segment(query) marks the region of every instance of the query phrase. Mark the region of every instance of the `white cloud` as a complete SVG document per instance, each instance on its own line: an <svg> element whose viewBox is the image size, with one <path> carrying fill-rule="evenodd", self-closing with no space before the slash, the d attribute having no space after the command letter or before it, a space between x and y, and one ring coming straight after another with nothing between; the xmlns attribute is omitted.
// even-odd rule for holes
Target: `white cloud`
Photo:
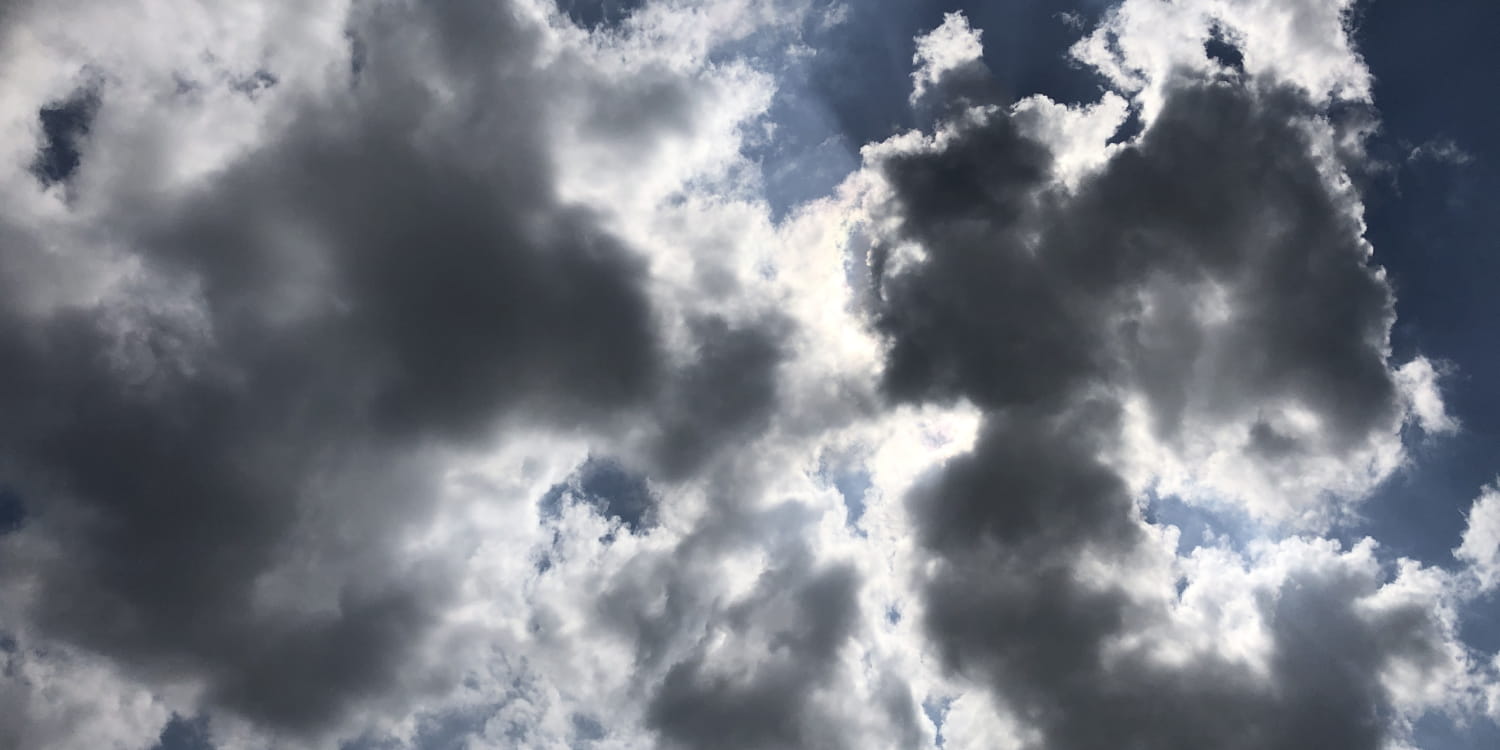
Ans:
<svg viewBox="0 0 1500 750"><path fill-rule="evenodd" d="M1492 486L1486 488L1474 502L1468 514L1466 528L1463 534L1461 544L1454 551L1455 556L1466 565L1482 591L1491 591L1500 585L1500 489Z"/></svg>
<svg viewBox="0 0 1500 750"><path fill-rule="evenodd" d="M1216 27L1243 53L1245 73L1255 78L1287 82L1305 89L1316 101L1339 100L1366 101L1370 95L1370 75L1347 34L1353 0L1191 0L1183 3L1166 0L1126 0L1110 11L1104 23L1073 48L1074 57L1098 69L1121 89L1136 92L1148 123L1161 107L1164 90L1180 75L1202 75L1215 67L1203 47Z"/></svg>
<svg viewBox="0 0 1500 750"><path fill-rule="evenodd" d="M971 28L966 16L958 12L944 14L944 22L931 31L916 38L916 50L913 57L915 69L912 74L913 90L910 99L913 104L922 100L933 86L946 76L967 66L981 63L982 54L981 31Z"/></svg>
<svg viewBox="0 0 1500 750"><path fill-rule="evenodd" d="M1444 373L1428 359L1419 356L1399 368L1396 373L1396 379L1406 398L1414 421L1428 434L1439 435L1451 433L1459 429L1460 425L1456 419L1447 413L1441 394L1438 382Z"/></svg>

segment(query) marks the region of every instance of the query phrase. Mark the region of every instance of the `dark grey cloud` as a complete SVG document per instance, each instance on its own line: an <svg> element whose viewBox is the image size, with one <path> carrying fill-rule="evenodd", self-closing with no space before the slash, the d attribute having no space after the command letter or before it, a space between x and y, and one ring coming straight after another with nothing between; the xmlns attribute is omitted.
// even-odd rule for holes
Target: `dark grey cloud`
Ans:
<svg viewBox="0 0 1500 750"><path fill-rule="evenodd" d="M641 260L587 212L557 200L543 138L551 92L533 66L538 40L505 2L406 7L383 3L356 9L350 32L362 50L357 87L323 101L292 101L292 118L272 137L185 195L143 195L111 216L109 226L156 285L199 304L195 314L157 309L146 301L36 312L0 302L0 408L4 482L28 503L27 527L60 544L61 556L21 570L38 585L37 625L49 634L114 657L146 679L201 679L208 699L277 731L317 734L356 703L397 686L447 594L439 579L384 554L403 529L427 516L439 491L423 453L429 448L481 439L504 417L579 428L657 406L661 357ZM44 111L44 177L63 180L82 156L72 150L97 99L84 97ZM321 600L276 606L264 603L266 581L288 566L330 581ZM771 344L729 336L713 344L703 368L737 367ZM7 273L4 298L31 280ZM620 508L641 522L650 508Z"/></svg>
<svg viewBox="0 0 1500 750"><path fill-rule="evenodd" d="M1229 80L1176 82L1148 131L1070 193L1057 186L1046 148L1024 135L1003 111L957 126L942 147L894 154L879 164L894 190L900 240L921 243L924 259L895 268L880 246L874 252L873 325L890 343L883 385L900 401L969 400L985 411L976 445L920 482L906 499L925 546L938 561L923 583L926 630L950 670L988 685L999 703L1052 750L1099 748L1378 748L1395 714L1378 676L1391 659L1421 659L1440 640L1433 615L1412 607L1365 619L1352 606L1368 582L1311 571L1260 604L1274 642L1270 680L1263 682L1242 665L1200 656L1177 668L1105 653L1118 638L1170 614L1118 587L1083 579L1078 566L1083 558L1126 564L1150 544L1124 482L1102 458L1120 439L1120 406L1110 390L1124 385L1144 393L1160 436L1173 438L1188 412L1226 418L1257 406L1293 401L1324 420L1327 446L1307 447L1256 422L1254 444L1263 454L1350 450L1388 427L1400 406L1383 344L1393 316L1390 288L1367 260L1357 219L1323 176L1304 126L1314 112L1296 91ZM1208 322L1195 301L1207 286L1224 291L1227 319Z"/></svg>
<svg viewBox="0 0 1500 750"><path fill-rule="evenodd" d="M864 584L861 575L847 562L819 562L819 551L808 533L819 518L819 511L795 500L761 507L753 500L764 493L762 469L742 466L715 469L705 484L711 495L709 512L672 548L662 554L637 555L611 574L609 584L594 602L599 621L634 653L632 683L650 686L642 718L665 748L853 747L873 727L882 741L897 736L900 747L922 744L915 702L906 678L881 665L867 705L849 703L849 678L844 659L866 622L858 596ZM746 554L767 559L749 593L727 597L722 578Z"/></svg>
<svg viewBox="0 0 1500 750"><path fill-rule="evenodd" d="M1051 550L1071 561L1083 547L1096 547L1107 552L1128 552L1143 540L1130 512L1132 505L1123 481L1097 458L1117 428L1117 408L1109 402L1088 402L1057 413L1019 407L988 415L972 451L949 460L935 476L917 484L907 501L918 515L925 545L939 551L955 551L994 544L1016 549L1040 563Z"/></svg>
<svg viewBox="0 0 1500 750"><path fill-rule="evenodd" d="M715 666L712 657L701 650L670 668L647 709L648 722L661 733L669 748L725 748L842 747L847 739L838 735L837 728L820 717L810 694L826 682L837 654L857 622L857 577L848 568L835 568L808 574L793 566L774 570L762 578L755 594L726 610L723 624L730 639L740 640L748 630L763 630L769 652L758 656L748 675L730 665Z"/></svg>
<svg viewBox="0 0 1500 750"><path fill-rule="evenodd" d="M911 272L878 278L876 325L893 342L885 386L900 398L968 397L987 407L1058 399L1087 382L1119 377L1122 369L1149 395L1163 432L1172 433L1190 387L1210 387L1205 403L1225 411L1276 397L1298 398L1331 419L1337 436L1352 443L1390 421L1398 402L1383 347L1393 316L1391 288L1367 262L1358 221L1327 188L1298 119L1310 111L1294 92L1222 82L1184 85L1171 96L1149 131L1070 196L1051 188L1049 155L1002 114L961 129L961 137L939 152L893 156L884 167L898 194L904 236L921 242L931 259ZM1206 283L1227 288L1232 320L1211 329L1198 321L1190 300ZM1132 306L1143 291L1157 304L1147 312Z"/></svg>
<svg viewBox="0 0 1500 750"><path fill-rule="evenodd" d="M1165 302L1127 330L1125 358L1135 380L1151 396L1161 430L1171 433L1186 388L1205 387L1201 406L1226 413L1249 404L1291 397L1325 418L1333 442L1350 446L1390 423L1399 403L1385 352L1386 336L1394 319L1393 294L1381 271L1368 264L1360 220L1349 208L1350 197L1333 193L1320 173L1313 146L1302 126L1314 112L1295 90L1218 81L1186 86L1173 94L1137 147L1125 151L1083 189L1074 207L1051 219L1069 270L1085 278L1088 292L1108 294L1156 283ZM1225 290L1230 319L1219 326L1193 328L1171 290L1207 282Z"/></svg>
<svg viewBox="0 0 1500 750"><path fill-rule="evenodd" d="M872 249L878 297L876 326L892 343L884 375L886 389L899 399L949 399L964 395L987 407L1055 398L1099 366L1092 361L1100 355L1091 321L1073 318L1097 314L1090 310L1075 311L1068 303L1071 291L1036 261L1019 231L1035 213L1041 185L1050 174L1050 155L1041 145L1023 137L1007 118L997 117L985 126L972 126L959 141L940 153L894 156L886 166L887 175L897 189L904 234L922 242L931 259L910 273L884 274L886 245Z"/></svg>
<svg viewBox="0 0 1500 750"><path fill-rule="evenodd" d="M1043 735L1039 747L1062 750L1131 747L1172 748L1376 748L1384 746L1395 713L1380 674L1394 660L1439 664L1440 625L1425 604L1409 603L1369 616L1355 604L1375 591L1375 583L1362 571L1302 569L1258 601L1272 641L1270 674L1264 680L1244 665L1210 655L1169 666L1135 654L1108 653L1120 637L1171 618L1159 602L1142 603L1125 590L1087 580L1075 566L1085 555L1123 565L1147 543L1122 482L1096 460L1099 446L1088 443L1112 435L1111 414L1096 407L1047 419L1004 413L990 416L973 452L956 458L910 498L928 546L943 562L925 584L925 626L948 669L989 686L1004 709Z"/></svg>
<svg viewBox="0 0 1500 750"><path fill-rule="evenodd" d="M611 86L538 72L539 39L507 3L465 2L435 7L379 3L357 7L348 23L350 85L317 98L286 89L278 70L260 70L235 85L285 113L262 143L185 193L145 191L104 217L143 272L136 299L40 312L12 303L0 319L0 406L11 416L0 432L5 484L23 498L25 527L65 552L26 571L39 584L34 626L49 636L107 655L147 682L193 681L204 686L205 712L233 711L275 736L322 737L364 702L434 687L419 654L454 592L439 560L405 560L386 553L432 515L442 490L435 453L479 444L506 426L531 425L618 437L623 424L640 429L640 444L584 463L543 510L571 496L639 534L657 527L659 499L650 481L688 481L771 428L792 323L779 314L686 314L687 349L668 355L648 293L645 259L603 228L602 219L555 196L550 137L560 82L589 92L582 131L626 149L648 148L653 136L687 128L693 106L691 82L658 69ZM678 608L647 618L627 587L599 605L639 637L638 655L651 669L711 606L708 581L682 578ZM8 289L29 284L24 263L0 280ZM63 147L81 141L60 129L47 135ZM73 161L110 158L83 150Z"/></svg>
<svg viewBox="0 0 1500 750"><path fill-rule="evenodd" d="M1356 599L1374 592L1369 578L1361 573L1302 571L1263 598L1260 606L1274 644L1269 674L1263 679L1241 664L1203 656L1173 667L1132 656L1108 656L1104 649L1129 623L1165 617L1133 603L1125 593L1085 584L1061 561L1012 556L1002 558L970 551L949 556L950 570L935 580L928 592L929 627L951 669L992 686L1006 709L1043 734L1042 748L1257 748L1384 747L1395 713L1381 680L1381 670L1394 659L1439 661L1432 644L1440 642L1430 610L1411 603L1370 618L1353 606Z"/></svg>
<svg viewBox="0 0 1500 750"><path fill-rule="evenodd" d="M767 430L779 404L779 366L787 354L784 342L791 332L791 322L773 314L737 325L719 316L709 316L689 321L694 348L692 362L673 373L668 400L658 410L660 429L651 455L660 475L668 479L680 478L698 469L719 452L752 439Z"/></svg>

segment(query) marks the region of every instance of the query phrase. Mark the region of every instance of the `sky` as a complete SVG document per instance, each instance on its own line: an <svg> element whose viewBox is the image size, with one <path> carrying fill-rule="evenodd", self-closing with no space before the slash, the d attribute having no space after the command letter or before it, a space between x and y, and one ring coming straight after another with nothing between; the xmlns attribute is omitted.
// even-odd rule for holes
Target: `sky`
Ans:
<svg viewBox="0 0 1500 750"><path fill-rule="evenodd" d="M0 1L0 550L0 750L988 749L1460 750L1500 746L1500 304L1500 171L1495 3L1385 0L460 0Z"/></svg>

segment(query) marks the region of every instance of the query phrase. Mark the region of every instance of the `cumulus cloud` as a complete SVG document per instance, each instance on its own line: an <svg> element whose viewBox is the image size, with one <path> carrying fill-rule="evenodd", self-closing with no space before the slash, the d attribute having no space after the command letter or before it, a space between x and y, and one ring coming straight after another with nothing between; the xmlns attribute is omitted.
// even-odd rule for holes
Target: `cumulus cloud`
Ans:
<svg viewBox="0 0 1500 750"><path fill-rule="evenodd" d="M865 151L876 177L871 319L888 344L883 390L897 401L967 400L985 413L973 451L945 463L906 500L932 561L921 584L926 628L948 669L982 683L1032 736L1021 747L1084 748L1134 744L1156 747L1381 747L1402 735L1398 695L1442 670L1467 676L1466 657L1427 600L1372 614L1358 605L1379 591L1380 573L1341 574L1333 561L1313 562L1251 608L1261 655L1244 663L1211 649L1152 663L1152 633L1185 613L1148 587L1156 543L1133 498L1146 488L1244 508L1251 516L1319 529L1394 470L1402 459L1400 427L1409 420L1439 432L1452 428L1434 391L1432 368L1424 359L1400 366L1389 361L1393 295L1363 238L1358 197L1324 157L1343 136L1321 113L1327 92L1269 71L1227 76L1181 61L1155 72L1143 64L1137 101L1150 111L1145 129L1082 178L1060 176L1048 145L1018 126L1014 109L965 103L932 134L896 138ZM1128 2L1112 19L1115 34L1143 33L1132 20L1153 8ZM1416 683L1383 686L1380 675L1399 672ZM1196 31L1199 46L1214 32L1205 20ZM1334 641L1352 650L1338 656L1326 652ZM1338 668L1302 672L1330 658ZM947 21L930 45L950 37ZM1181 598L1201 583L1188 577ZM1128 578L1099 573L1132 569Z"/></svg>
<svg viewBox="0 0 1500 750"><path fill-rule="evenodd" d="M358 552L372 581L332 583L311 602L290 603L275 572L345 562L320 560L359 537L378 548L406 521L423 517L432 491L422 453L483 432L494 419L522 405L579 423L647 397L658 363L640 260L587 216L548 195L548 167L538 151L541 105L522 105L499 112L481 104L495 96L522 103L536 97L537 77L517 74L537 53L538 33L506 8L465 5L442 10L382 8L351 18L350 39L365 51L343 90L311 103L293 102L266 141L187 189L142 197L143 206L99 206L99 220L134 267L128 287L99 301L41 313L7 309L6 446L22 497L48 496L37 530L72 540L58 564L38 570L36 619L48 631L169 674L203 680L206 693L253 718L298 729L317 728L358 697L396 682L405 654L420 645L443 587L415 570L382 570L370 552ZM110 158L137 133L96 127L87 155L126 173L94 179L147 181ZM132 300L158 285L188 310L156 310ZM98 118L118 116L106 85ZM308 516L334 516L331 528L306 529ZM104 192L110 185L79 183L79 191ZM473 57L494 43L506 52Z"/></svg>
<svg viewBox="0 0 1500 750"><path fill-rule="evenodd" d="M1487 488L1474 502L1467 518L1467 525L1460 544L1454 551L1455 556L1467 565L1482 590L1488 592L1500 584L1500 491L1493 486Z"/></svg>
<svg viewBox="0 0 1500 750"><path fill-rule="evenodd" d="M929 32L918 37L913 60L915 69L912 75L913 87L910 100L913 105L920 105L930 97L937 98L941 105L949 100L977 92L939 92L934 90L941 86L949 89L966 84L982 88L986 86L989 76L982 60L981 31L971 28L967 18L962 13L947 13L941 25Z"/></svg>
<svg viewBox="0 0 1500 750"><path fill-rule="evenodd" d="M1013 102L985 59L981 32L960 12L915 35L908 104L921 128L863 146L851 173L829 194L773 214L755 144L778 138L773 102L786 55L808 54L807 38L866 9L818 2L336 2L247 5L233 13L159 0L132 9L91 2L3 5L0 180L15 197L0 214L0 703L6 747L443 748L1397 747L1427 712L1472 716L1496 689L1492 665L1458 639L1463 605L1495 584L1493 492L1476 501L1454 571L1384 555L1376 540L1330 541L1371 490L1410 460L1405 441L1459 430L1442 397L1443 363L1393 357L1394 292L1363 236L1362 203L1347 174L1370 121L1338 114L1369 105L1369 75L1348 41L1348 4L1248 2L1125 0L1071 50L1109 85L1095 101L1069 106L1039 94ZM1245 522L1249 540L1188 542L1155 512L1162 497Z"/></svg>
<svg viewBox="0 0 1500 750"><path fill-rule="evenodd" d="M1333 489L1356 497L1393 469L1400 447L1396 429L1408 412L1400 390L1424 389L1419 364L1400 376L1387 361L1393 297L1380 269L1369 266L1355 195L1329 182L1317 160L1318 136L1300 122L1314 114L1295 90L1220 81L1182 84L1145 132L1070 190L1063 187L1047 145L1026 135L1008 111L990 109L918 143L890 142L872 151L893 196L886 210L898 231L875 250L876 326L891 338L886 386L897 398L969 398L986 409L1074 401L1089 389L1112 388L1132 418L1145 419L1148 447L1174 462L1208 465L1185 480L1246 503L1258 514L1277 516L1316 511L1321 493ZM1443 417L1426 397L1421 407L1438 427ZM905 242L919 247L924 259L906 263ZM1150 469L1175 484L1173 465Z"/></svg>

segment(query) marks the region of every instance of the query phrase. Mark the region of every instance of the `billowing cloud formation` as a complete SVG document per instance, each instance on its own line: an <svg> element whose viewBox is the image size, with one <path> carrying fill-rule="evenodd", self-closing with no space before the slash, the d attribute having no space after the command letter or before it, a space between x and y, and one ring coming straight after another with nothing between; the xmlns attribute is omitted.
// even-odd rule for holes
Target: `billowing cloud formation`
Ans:
<svg viewBox="0 0 1500 750"><path fill-rule="evenodd" d="M38 622L49 631L147 666L202 678L215 698L257 720L304 729L336 715L350 699L386 688L429 625L443 586L412 571L380 570L374 550L362 553L370 583L342 582L313 610L270 604L279 594L268 574L290 557L317 568L326 538L297 554L299 516L317 512L352 517L327 530L379 548L396 524L423 517L431 489L420 456L431 443L475 433L518 406L572 421L597 418L648 396L659 364L640 260L581 211L557 203L535 142L542 128L536 77L516 73L536 56L536 35L499 6L467 6L355 15L349 34L365 51L344 95L295 108L266 142L183 195L146 196L129 216L105 217L143 276L183 296L190 312L130 308L128 299L40 312L10 309L5 326L5 444L23 497L48 497L43 523L71 541L58 564L39 570ZM492 96L513 102L502 112L485 105ZM506 52L472 59L487 44ZM504 145L488 154L474 148L484 142Z"/></svg>
<svg viewBox="0 0 1500 750"><path fill-rule="evenodd" d="M1311 571L1294 577L1255 608L1269 643L1260 670L1227 662L1220 654L1194 654L1164 669L1130 640L1141 626L1169 628L1173 606L1131 592L1145 578L1090 580L1080 566L1103 563L1125 569L1152 547L1124 480L1103 458L1121 438L1127 400L1143 405L1152 435L1170 447L1196 424L1245 425L1239 461L1271 470L1310 454L1338 461L1390 431L1401 408L1396 375L1385 362L1392 296L1367 256L1348 197L1329 188L1304 123L1313 106L1294 91L1228 79L1176 83L1147 130L1071 191L1057 188L1047 147L1026 135L1005 110L971 111L933 142L879 157L893 195L894 243L911 242L923 255L877 277L877 324L892 340L885 386L898 399L967 398L987 413L973 452L951 461L909 499L924 542L940 562L924 588L928 628L950 668L988 680L1010 709L1038 731L1038 747L1379 747L1392 709L1378 676L1392 659L1426 663L1441 640L1421 606L1360 619L1353 605L1374 590L1370 581Z"/></svg>
<svg viewBox="0 0 1500 750"><path fill-rule="evenodd" d="M1172 15L1160 0L1126 0L1072 48L1112 89L1084 106L1007 97L983 58L982 34L957 12L917 34L909 103L924 128L867 145L838 189L773 220L755 148L778 137L770 111L777 74L813 34L865 10L822 3L326 2L223 14L168 0L146 4L172 35L102 2L9 7L0 69L7 203L0 221L0 691L5 747L649 747L1382 748L1409 745L1422 715L1475 717L1500 705L1493 663L1458 639L1463 608L1495 587L1495 502L1477 500L1453 570L1384 557L1376 540L1332 541L1363 497L1408 460L1405 442L1459 429L1440 398L1441 366L1391 355L1394 294L1363 236L1361 199L1348 178L1373 120L1367 72L1349 45L1343 4L1203 2ZM1169 506L1214 515L1237 533L1191 540L1166 515Z"/></svg>

